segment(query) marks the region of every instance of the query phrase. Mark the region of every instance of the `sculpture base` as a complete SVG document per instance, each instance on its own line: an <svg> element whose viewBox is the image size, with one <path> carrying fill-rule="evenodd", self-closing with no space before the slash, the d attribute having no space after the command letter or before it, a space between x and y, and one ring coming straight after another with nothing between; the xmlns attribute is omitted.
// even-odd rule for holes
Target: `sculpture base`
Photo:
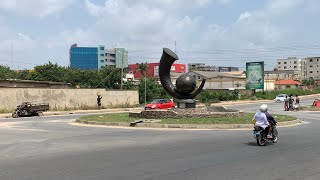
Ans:
<svg viewBox="0 0 320 180"><path fill-rule="evenodd" d="M192 99L174 99L174 101L177 105L177 107L181 109L192 108L196 108L196 101Z"/></svg>

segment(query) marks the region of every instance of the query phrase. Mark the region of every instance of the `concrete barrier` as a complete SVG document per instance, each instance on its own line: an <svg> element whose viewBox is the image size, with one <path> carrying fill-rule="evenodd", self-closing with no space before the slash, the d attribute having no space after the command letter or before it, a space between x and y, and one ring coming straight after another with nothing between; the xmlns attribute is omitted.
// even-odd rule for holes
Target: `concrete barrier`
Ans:
<svg viewBox="0 0 320 180"><path fill-rule="evenodd" d="M139 104L139 98L138 91L134 90L120 91L115 90L95 89L47 89L25 88L0 88L0 111L5 112L11 112L15 107L23 102L40 103L45 102L50 104L50 110L62 110L93 109L97 109L97 94L102 95L102 108L106 108L127 107L134 106Z"/></svg>

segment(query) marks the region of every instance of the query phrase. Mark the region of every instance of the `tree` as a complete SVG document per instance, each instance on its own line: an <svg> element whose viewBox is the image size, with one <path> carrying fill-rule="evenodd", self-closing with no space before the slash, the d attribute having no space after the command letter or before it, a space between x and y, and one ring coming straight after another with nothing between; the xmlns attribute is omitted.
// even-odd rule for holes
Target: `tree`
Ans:
<svg viewBox="0 0 320 180"><path fill-rule="evenodd" d="M118 89L120 88L121 80L121 69L113 66L109 66L102 68L99 72L101 76L101 81L99 86L97 87L102 87L108 89Z"/></svg>
<svg viewBox="0 0 320 180"><path fill-rule="evenodd" d="M138 67L137 65L137 69L132 73L137 74L135 73L140 72L141 76L147 77L146 76L147 74L146 73L149 68L150 67L146 64L148 63L137 63Z"/></svg>
<svg viewBox="0 0 320 180"><path fill-rule="evenodd" d="M0 79L10 79L15 78L15 72L11 70L8 66L4 66L0 65Z"/></svg>
<svg viewBox="0 0 320 180"><path fill-rule="evenodd" d="M66 68L62 67L57 64L58 63L54 64L49 61L49 63L47 64L42 65L34 67L34 71L33 69L30 74L30 78L33 80L42 81L48 81L61 82L65 82L66 80Z"/></svg>

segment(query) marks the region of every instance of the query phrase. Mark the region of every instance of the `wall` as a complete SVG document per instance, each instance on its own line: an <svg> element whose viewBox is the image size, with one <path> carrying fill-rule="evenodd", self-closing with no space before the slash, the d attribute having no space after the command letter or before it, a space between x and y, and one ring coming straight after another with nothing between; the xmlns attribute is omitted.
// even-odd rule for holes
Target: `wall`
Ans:
<svg viewBox="0 0 320 180"><path fill-rule="evenodd" d="M299 86L295 85L275 85L275 90L291 89L297 88Z"/></svg>
<svg viewBox="0 0 320 180"><path fill-rule="evenodd" d="M275 90L275 80L264 80L264 91L271 91Z"/></svg>
<svg viewBox="0 0 320 180"><path fill-rule="evenodd" d="M97 93L102 95L102 107L107 108L114 107L129 106L137 105L139 98L138 91L107 91L104 89L46 89L24 88L0 88L0 110L12 110L14 107L23 102L26 101L34 103L40 103L44 102L49 103L51 110L61 110L84 109L96 109L97 107L96 101L97 97Z"/></svg>

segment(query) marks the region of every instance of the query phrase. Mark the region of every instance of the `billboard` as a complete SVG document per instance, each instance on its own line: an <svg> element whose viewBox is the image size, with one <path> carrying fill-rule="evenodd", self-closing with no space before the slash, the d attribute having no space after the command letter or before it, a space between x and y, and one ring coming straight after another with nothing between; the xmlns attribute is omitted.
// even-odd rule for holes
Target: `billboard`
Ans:
<svg viewBox="0 0 320 180"><path fill-rule="evenodd" d="M246 64L246 89L264 89L264 62L249 62L247 63Z"/></svg>

